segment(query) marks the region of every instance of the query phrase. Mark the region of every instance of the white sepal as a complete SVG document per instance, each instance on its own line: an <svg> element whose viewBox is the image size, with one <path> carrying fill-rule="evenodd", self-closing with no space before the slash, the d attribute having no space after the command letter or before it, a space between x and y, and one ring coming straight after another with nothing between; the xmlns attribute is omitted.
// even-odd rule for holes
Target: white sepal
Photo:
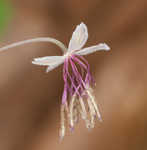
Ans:
<svg viewBox="0 0 147 150"><path fill-rule="evenodd" d="M63 62L64 61L64 57L62 56L48 56L44 57L36 58L32 61L32 63L37 65L48 66L58 64L59 62Z"/></svg>
<svg viewBox="0 0 147 150"><path fill-rule="evenodd" d="M47 70L45 71L48 72L52 70L57 67L64 62L64 57L62 56L46 56L48 57L35 58L33 62L32 60L32 64L44 66L48 66Z"/></svg>
<svg viewBox="0 0 147 150"><path fill-rule="evenodd" d="M85 48L79 51L75 51L74 53L78 55L87 55L93 53L97 51L103 50L108 51L110 50L110 47L106 44L104 43L100 43L100 44L93 46Z"/></svg>
<svg viewBox="0 0 147 150"><path fill-rule="evenodd" d="M87 41L88 37L88 31L87 27L84 23L80 23L82 24L78 25L72 35L72 37L69 43L68 51L75 50L79 50L84 46Z"/></svg>

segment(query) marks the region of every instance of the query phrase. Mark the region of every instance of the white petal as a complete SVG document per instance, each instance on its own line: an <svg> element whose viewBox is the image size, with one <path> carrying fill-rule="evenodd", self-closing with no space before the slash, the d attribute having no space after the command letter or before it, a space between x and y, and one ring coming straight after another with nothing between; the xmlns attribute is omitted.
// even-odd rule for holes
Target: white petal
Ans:
<svg viewBox="0 0 147 150"><path fill-rule="evenodd" d="M33 62L32 60L32 64L45 66L49 66L48 67L46 71L48 72L55 68L64 62L64 57L62 56L46 56L48 57L35 58Z"/></svg>
<svg viewBox="0 0 147 150"><path fill-rule="evenodd" d="M70 40L68 49L69 51L74 50L80 50L85 44L88 38L88 32L87 27L84 23L80 23L82 24L78 25L73 33L71 40Z"/></svg>
<svg viewBox="0 0 147 150"><path fill-rule="evenodd" d="M64 59L64 57L62 56L47 56L45 57L35 58L34 61L32 61L33 64L46 66L53 65L57 64L58 63L63 61Z"/></svg>
<svg viewBox="0 0 147 150"><path fill-rule="evenodd" d="M93 46L85 48L79 51L76 51L75 54L80 55L87 55L93 53L97 51L103 50L108 51L110 50L110 48L107 44L103 43Z"/></svg>

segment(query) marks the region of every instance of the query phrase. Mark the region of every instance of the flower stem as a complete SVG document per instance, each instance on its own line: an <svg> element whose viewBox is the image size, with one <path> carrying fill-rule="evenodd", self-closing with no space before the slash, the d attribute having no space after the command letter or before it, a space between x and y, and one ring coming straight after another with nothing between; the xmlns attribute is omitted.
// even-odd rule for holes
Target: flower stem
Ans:
<svg viewBox="0 0 147 150"><path fill-rule="evenodd" d="M55 44L59 47L60 47L64 54L67 50L67 49L63 43L53 38L47 37L40 37L42 38L38 38L30 39L18 42L5 46L1 48L0 47L0 52L7 50L14 47L20 46L26 44L38 42L50 42Z"/></svg>

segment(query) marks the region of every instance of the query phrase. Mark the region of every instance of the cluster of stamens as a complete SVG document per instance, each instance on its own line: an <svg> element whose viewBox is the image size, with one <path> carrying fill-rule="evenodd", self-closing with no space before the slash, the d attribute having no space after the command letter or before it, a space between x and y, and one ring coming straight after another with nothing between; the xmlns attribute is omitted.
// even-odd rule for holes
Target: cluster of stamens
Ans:
<svg viewBox="0 0 147 150"><path fill-rule="evenodd" d="M60 134L60 138L63 138L65 134L66 125L67 123L69 127L72 132L74 130L74 126L78 123L80 119L84 119L87 128L94 128L95 122L97 117L101 122L101 116L97 105L95 101L95 95L94 97L92 86L94 86L95 82L90 72L90 67L87 61L81 56L75 55L71 55L71 56L65 59L63 70L64 88L62 99L61 110Z"/></svg>

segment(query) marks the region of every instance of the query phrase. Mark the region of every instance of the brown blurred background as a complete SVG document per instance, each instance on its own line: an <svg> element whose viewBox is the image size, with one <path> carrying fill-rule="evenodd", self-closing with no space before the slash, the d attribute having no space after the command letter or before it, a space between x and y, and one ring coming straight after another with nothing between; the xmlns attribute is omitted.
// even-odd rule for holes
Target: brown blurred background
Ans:
<svg viewBox="0 0 147 150"><path fill-rule="evenodd" d="M13 9L13 14L4 34L1 39L1 47L7 44L18 41L36 37L48 36L53 37L67 44L76 25L83 21L88 26L89 34L89 38L87 46L93 45L101 42L105 42L113 49L109 52L98 52L92 55L86 56L90 64L97 83L95 91L96 97L102 113L103 119L102 123L98 122L93 130L88 131L82 121L76 128L73 134L68 132L63 141L59 142L58 132L60 115L59 114L63 86L62 75L62 66L47 74L45 72L45 68L38 66L31 65L31 60L36 57L54 55L61 55L61 50L52 44L44 43L39 43L31 44L12 49L0 54L0 150L79 150L146 150L147 148L147 69L147 4L146 0L59 0L9 0Z"/></svg>

